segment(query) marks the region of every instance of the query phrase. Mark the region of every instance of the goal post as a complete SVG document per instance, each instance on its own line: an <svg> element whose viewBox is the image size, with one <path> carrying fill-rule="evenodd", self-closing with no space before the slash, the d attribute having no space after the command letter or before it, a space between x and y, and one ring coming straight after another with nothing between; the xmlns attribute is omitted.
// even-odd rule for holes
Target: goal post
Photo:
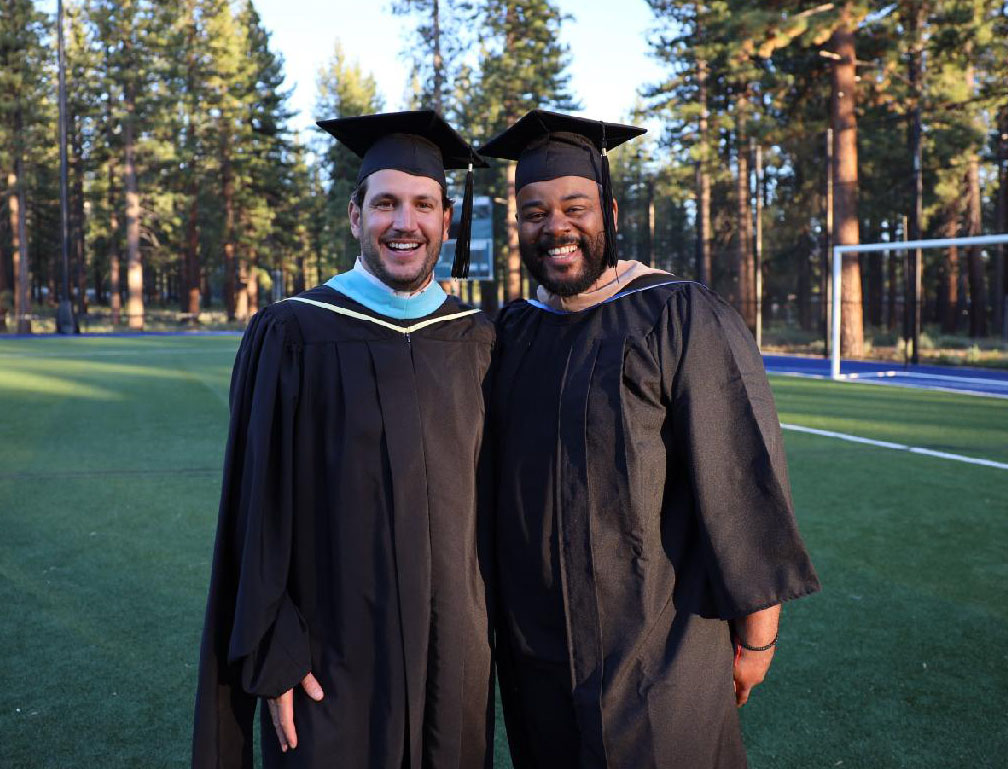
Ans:
<svg viewBox="0 0 1008 769"><path fill-rule="evenodd" d="M833 269L832 292L831 363L831 379L840 379L841 293L843 254L872 252L921 250L957 246L980 246L1008 244L1008 233L991 235L938 239L929 239L909 241L894 241L857 245L835 245L832 250Z"/></svg>

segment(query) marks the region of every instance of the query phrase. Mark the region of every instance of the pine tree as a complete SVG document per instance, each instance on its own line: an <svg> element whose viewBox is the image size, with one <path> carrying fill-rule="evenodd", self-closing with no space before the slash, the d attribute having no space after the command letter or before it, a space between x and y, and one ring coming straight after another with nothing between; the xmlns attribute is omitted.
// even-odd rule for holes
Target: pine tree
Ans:
<svg viewBox="0 0 1008 769"><path fill-rule="evenodd" d="M239 246L246 269L247 315L258 311L258 287L260 281L266 282L269 274L260 264L260 257L278 248L278 230L275 222L277 213L289 191L287 183L291 169L291 146L287 134L287 123L292 115L286 103L288 92L283 90L283 60L270 49L269 34L263 27L251 0L246 0L238 18L245 45L244 93L242 100L248 109L245 118L250 129L244 160L243 181L239 199L242 225Z"/></svg>
<svg viewBox="0 0 1008 769"><path fill-rule="evenodd" d="M418 84L414 107L433 109L451 122L457 120L460 94L452 87L465 68L462 56L469 48L474 15L473 3L466 0L393 0L391 7L393 13L413 17L417 23L408 48L404 53L411 62L412 74Z"/></svg>
<svg viewBox="0 0 1008 769"><path fill-rule="evenodd" d="M238 261L239 214L237 194L242 182L242 154L245 150L249 131L245 116L242 88L244 41L229 3L225 0L208 0L204 11L210 65L207 78L207 103L214 116L209 132L217 160L215 164L222 217L218 225L218 240L223 263L223 288L225 308L229 320L243 320L247 315L247 263Z"/></svg>
<svg viewBox="0 0 1008 769"><path fill-rule="evenodd" d="M143 82L146 69L143 63L146 59L143 43L143 11L138 0L125 0L119 4L118 14L114 17L120 42L118 75L123 101L123 185L125 197L125 228L127 256L127 284L128 288L127 321L130 328L142 330L144 323L144 281L142 255L140 250L141 228L141 205L137 167L137 145L144 94Z"/></svg>
<svg viewBox="0 0 1008 769"><path fill-rule="evenodd" d="M360 248L350 232L347 208L355 184L360 161L351 151L321 131L315 142L326 188L326 203L323 224L318 227L319 238L316 242L325 247L318 253L320 264L326 272L340 271L352 268ZM348 60L339 41L336 41L332 58L317 72L315 113L324 119L362 115L382 111L382 104L373 75L364 72L358 63Z"/></svg>
<svg viewBox="0 0 1008 769"><path fill-rule="evenodd" d="M724 53L715 31L722 23L726 7L723 3L715 6L675 0L648 0L655 19L655 27L649 41L653 53L669 69L665 81L647 86L645 92L649 105L664 119L666 126L666 143L682 149L675 165L694 164L694 195L696 210L696 275L702 283L714 286L712 255L711 211L712 177L717 170L716 155L717 137L722 127L711 123L711 86L717 87L724 68Z"/></svg>
<svg viewBox="0 0 1008 769"><path fill-rule="evenodd" d="M40 140L38 132L42 116L44 79L38 76L46 69L48 53L43 44L43 26L47 19L35 9L31 0L0 0L0 176L6 183L9 229L11 240L15 327L19 333L30 333L30 283L32 270L30 266L26 162L34 144Z"/></svg>
<svg viewBox="0 0 1008 769"><path fill-rule="evenodd" d="M483 0L476 5L478 22L483 32L479 77L473 97L463 109L463 124L469 125L472 138L483 141L514 122L530 109L541 108L568 112L579 108L570 90L568 73L569 51L559 41L564 15L550 0ZM508 162L503 180L494 185L498 192L492 196L507 199L506 223L505 300L512 300L522 295L521 264L518 249L514 180L515 164ZM490 285L484 298L484 308L493 309L496 303L496 285Z"/></svg>
<svg viewBox="0 0 1008 769"><path fill-rule="evenodd" d="M982 73L977 74L984 62L986 50L992 43L992 25L995 19L990 3L983 0L970 0L963 20L968 32L963 51L966 62L966 86L969 103L965 111L972 140L968 157L965 183L966 189L967 211L966 232L968 236L979 236L983 231L980 177L981 153L986 149L988 132L987 118L997 107L982 97L980 83ZM988 333L988 321L987 277L979 245L968 248L968 283L970 296L969 313L969 333L971 337L985 337Z"/></svg>
<svg viewBox="0 0 1008 769"><path fill-rule="evenodd" d="M207 186L206 175L203 170L203 157L207 150L206 144L209 118L206 100L206 77L207 65L205 31L199 20L199 0L184 0L178 28L179 49L183 54L178 60L183 88L181 99L183 130L180 146L181 174L180 202L183 208L184 226L184 239L181 274L182 279L183 310L192 325L197 323L201 309L203 268L200 256L200 236L201 226L200 205L201 193Z"/></svg>
<svg viewBox="0 0 1008 769"><path fill-rule="evenodd" d="M995 109L994 132L994 156L997 167L996 174L998 185L994 209L993 232L1008 233L1008 94L1004 93L1004 84L1008 79L1008 1L994 4L990 14L992 30L988 61L988 83L985 89L990 94L1001 92ZM1002 244L995 247L993 260L994 264L991 287L992 305L992 322L994 333L1008 340L1008 318L1005 313L1008 302L1008 271L1006 267L1006 246Z"/></svg>

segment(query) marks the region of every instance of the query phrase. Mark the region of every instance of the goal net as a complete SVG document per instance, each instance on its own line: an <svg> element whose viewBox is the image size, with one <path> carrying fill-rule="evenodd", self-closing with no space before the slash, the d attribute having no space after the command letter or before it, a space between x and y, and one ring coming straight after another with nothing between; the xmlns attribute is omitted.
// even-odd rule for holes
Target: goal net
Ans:
<svg viewBox="0 0 1008 769"><path fill-rule="evenodd" d="M1003 244L1008 244L1008 233L982 236L906 241L889 241L876 243L855 245L837 245L832 248L832 272L833 276L831 294L832 305L831 322L831 378L840 379L841 296L843 255L848 254L857 254L871 252L899 252L913 250L923 250L964 246L985 246Z"/></svg>

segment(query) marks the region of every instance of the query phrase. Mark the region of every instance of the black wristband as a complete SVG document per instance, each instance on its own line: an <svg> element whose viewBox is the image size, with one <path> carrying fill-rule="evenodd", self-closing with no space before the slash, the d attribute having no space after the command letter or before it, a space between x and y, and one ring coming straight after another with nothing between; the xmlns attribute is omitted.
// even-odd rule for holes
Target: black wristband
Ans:
<svg viewBox="0 0 1008 769"><path fill-rule="evenodd" d="M736 640L743 649L755 652L761 652L769 650L777 644L778 637L777 634L771 642L763 646L754 647L747 644L739 637L736 634Z"/></svg>

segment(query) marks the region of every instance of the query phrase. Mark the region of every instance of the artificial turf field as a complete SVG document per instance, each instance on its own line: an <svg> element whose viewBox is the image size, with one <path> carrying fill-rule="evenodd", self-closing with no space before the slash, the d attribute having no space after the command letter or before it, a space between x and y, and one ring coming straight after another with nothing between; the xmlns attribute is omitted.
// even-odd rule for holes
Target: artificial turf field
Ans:
<svg viewBox="0 0 1008 769"><path fill-rule="evenodd" d="M0 767L158 767L187 765L196 662L219 488L230 370L238 338L192 337L0 339L0 698ZM785 606L779 650L767 681L742 711L743 729L753 769L776 767L1004 767L1008 748L1008 472L788 431L785 435L799 523L824 585L823 593ZM1008 463L1008 400L780 377L772 379L782 421ZM509 766L498 726L498 766Z"/></svg>

